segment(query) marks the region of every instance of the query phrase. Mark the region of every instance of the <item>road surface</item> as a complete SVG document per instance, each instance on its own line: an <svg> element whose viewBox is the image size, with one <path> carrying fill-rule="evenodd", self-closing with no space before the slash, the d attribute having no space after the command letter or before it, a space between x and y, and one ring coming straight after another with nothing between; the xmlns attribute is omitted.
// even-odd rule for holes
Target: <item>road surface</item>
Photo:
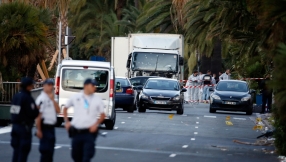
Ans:
<svg viewBox="0 0 286 162"><path fill-rule="evenodd" d="M173 111L149 111L142 113L134 112L133 114L118 110L116 125L114 130L105 130L103 126L99 131L108 133L106 137L98 136L96 155L92 161L103 162L188 162L192 161L197 162L264 162L273 162L278 161L277 155L271 153L267 154L262 150L269 150L269 152L274 150L274 146L254 146L234 143L233 140L238 140L244 142L248 142L255 143L256 137L262 133L253 130L254 122L256 114L250 116L243 113L220 112L212 114L208 113L208 104L203 104L195 105L185 104L185 115L178 115ZM70 154L70 141L63 126L56 129L57 143L55 149L54 162L65 162L72 161ZM8 126L0 128L0 161L11 161L12 151L9 141L11 127ZM34 137L31 151L28 162L39 162L38 139ZM225 119L229 115L229 120Z"/></svg>

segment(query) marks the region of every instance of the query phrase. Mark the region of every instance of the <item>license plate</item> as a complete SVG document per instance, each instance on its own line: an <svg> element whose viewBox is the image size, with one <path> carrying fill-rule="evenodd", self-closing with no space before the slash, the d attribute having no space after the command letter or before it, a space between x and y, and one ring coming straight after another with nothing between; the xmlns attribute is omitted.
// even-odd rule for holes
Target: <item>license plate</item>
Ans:
<svg viewBox="0 0 286 162"><path fill-rule="evenodd" d="M236 102L230 102L226 101L225 104L232 105L236 105Z"/></svg>
<svg viewBox="0 0 286 162"><path fill-rule="evenodd" d="M155 101L155 104L167 104L167 102L165 101Z"/></svg>
<svg viewBox="0 0 286 162"><path fill-rule="evenodd" d="M115 91L118 92L122 92L122 88L118 90Z"/></svg>

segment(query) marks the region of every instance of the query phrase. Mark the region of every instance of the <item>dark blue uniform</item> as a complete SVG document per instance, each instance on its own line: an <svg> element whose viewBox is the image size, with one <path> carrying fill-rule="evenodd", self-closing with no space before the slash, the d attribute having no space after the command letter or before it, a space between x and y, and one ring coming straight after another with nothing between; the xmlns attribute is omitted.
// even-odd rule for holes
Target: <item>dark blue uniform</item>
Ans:
<svg viewBox="0 0 286 162"><path fill-rule="evenodd" d="M35 118L37 117L39 112L35 104L35 102L31 95L31 93L23 88L23 90L22 90L13 97L12 104L10 111L11 115L11 119L13 126L12 125L11 140L11 145L14 149L12 162L26 162L29 153L31 148L32 133L32 129Z"/></svg>

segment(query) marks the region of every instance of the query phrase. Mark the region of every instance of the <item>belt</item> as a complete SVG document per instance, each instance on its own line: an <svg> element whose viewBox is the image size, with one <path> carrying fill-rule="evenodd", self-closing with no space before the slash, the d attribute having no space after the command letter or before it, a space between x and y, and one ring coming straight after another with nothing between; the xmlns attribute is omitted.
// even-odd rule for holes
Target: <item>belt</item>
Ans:
<svg viewBox="0 0 286 162"><path fill-rule="evenodd" d="M88 133L90 133L89 129L78 129L74 128L74 131L79 134Z"/></svg>
<svg viewBox="0 0 286 162"><path fill-rule="evenodd" d="M45 128L54 128L55 126L56 125L46 124L42 124L42 127Z"/></svg>

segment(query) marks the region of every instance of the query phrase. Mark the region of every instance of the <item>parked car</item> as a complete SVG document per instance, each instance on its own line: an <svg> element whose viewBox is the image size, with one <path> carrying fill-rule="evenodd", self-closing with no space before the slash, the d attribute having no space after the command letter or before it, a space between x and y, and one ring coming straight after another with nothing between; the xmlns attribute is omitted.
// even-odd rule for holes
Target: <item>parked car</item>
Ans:
<svg viewBox="0 0 286 162"><path fill-rule="evenodd" d="M142 89L146 82L149 78L158 78L158 76L136 76L138 77L134 77L129 79L133 87L135 94L135 101L136 109L138 109L138 102L137 102L139 98L139 95Z"/></svg>
<svg viewBox="0 0 286 162"><path fill-rule="evenodd" d="M103 99L104 106L104 110L106 117L104 123L107 129L113 129L115 123L116 117L114 101L114 92L115 94L114 82L115 76L114 69L109 62L86 61L80 60L63 60L61 64L58 65L56 74L55 91L55 97L58 102L62 112L58 114L58 121L57 125L61 125L63 121L63 112L64 105L70 97L83 90L83 86L84 80L88 78L92 78L96 80L98 84L97 89L95 93ZM68 108L68 117L72 118L74 113L73 108Z"/></svg>
<svg viewBox="0 0 286 162"><path fill-rule="evenodd" d="M115 102L115 108L122 108L128 112L133 113L135 108L136 111L135 100L135 94L133 90L133 88L128 78L124 77L116 77L115 81L116 85Z"/></svg>
<svg viewBox="0 0 286 162"><path fill-rule="evenodd" d="M251 115L253 112L253 99L251 94L256 92L254 91L249 89L248 83L244 81L230 80L223 80L219 82L218 82L210 98L210 106L209 111L210 113L214 113L218 110L233 111L239 111L246 112L247 115Z"/></svg>
<svg viewBox="0 0 286 162"><path fill-rule="evenodd" d="M184 106L183 101L184 99L183 92L187 92L185 88L180 89L180 85L178 81L173 79L163 78L149 78L146 83L142 88L142 90L139 96L138 103L138 111L141 112L146 112L146 109L155 110L169 110L169 111L173 110L177 111L177 114L183 114L184 112Z"/></svg>

